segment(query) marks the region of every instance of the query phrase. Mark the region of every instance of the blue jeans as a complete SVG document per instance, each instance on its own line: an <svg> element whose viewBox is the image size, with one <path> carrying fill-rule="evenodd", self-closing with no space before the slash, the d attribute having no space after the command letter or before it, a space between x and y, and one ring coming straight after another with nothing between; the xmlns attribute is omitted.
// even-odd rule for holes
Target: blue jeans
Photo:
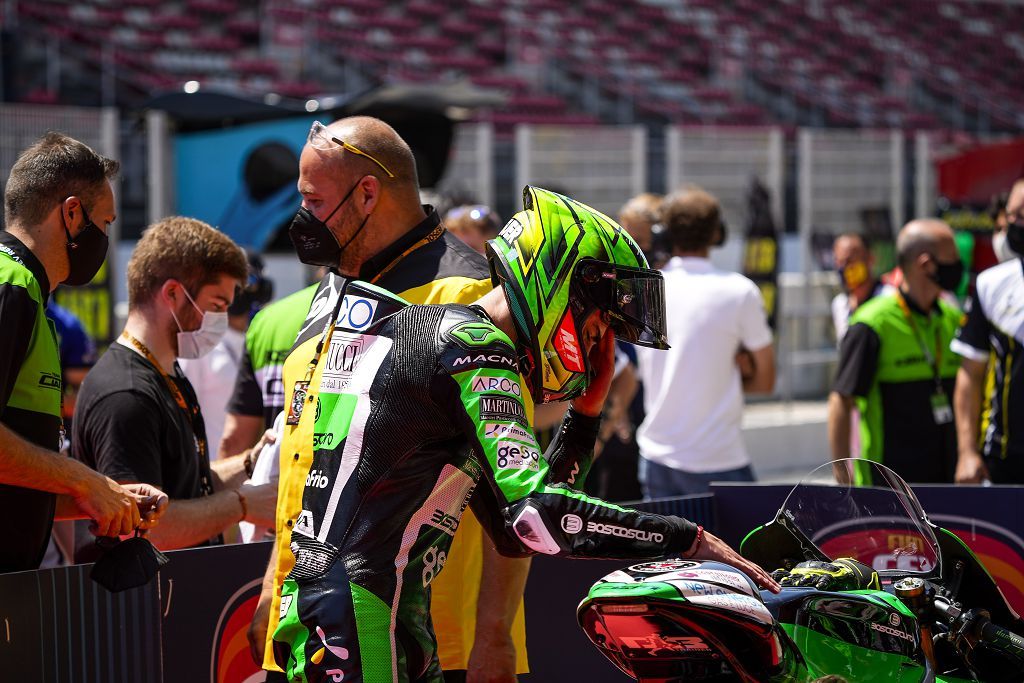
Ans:
<svg viewBox="0 0 1024 683"><path fill-rule="evenodd" d="M715 472L684 472L640 457L638 475L645 500L686 495L708 493L711 481L755 482L754 473L749 465L737 469Z"/></svg>

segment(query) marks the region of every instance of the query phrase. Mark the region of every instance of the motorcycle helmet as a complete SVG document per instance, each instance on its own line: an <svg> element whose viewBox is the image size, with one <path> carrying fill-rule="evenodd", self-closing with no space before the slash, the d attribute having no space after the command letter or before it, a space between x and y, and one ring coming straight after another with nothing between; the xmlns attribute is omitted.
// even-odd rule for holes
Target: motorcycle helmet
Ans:
<svg viewBox="0 0 1024 683"><path fill-rule="evenodd" d="M641 249L617 223L605 215L564 195L528 185L523 192L524 210L514 215L495 239L488 241L486 251L494 284L503 288L516 330L520 370L537 404L574 398L586 388L591 372L589 357L581 341L583 327L594 310L606 312L618 340L667 350L665 330L664 282L660 272L650 269Z"/></svg>

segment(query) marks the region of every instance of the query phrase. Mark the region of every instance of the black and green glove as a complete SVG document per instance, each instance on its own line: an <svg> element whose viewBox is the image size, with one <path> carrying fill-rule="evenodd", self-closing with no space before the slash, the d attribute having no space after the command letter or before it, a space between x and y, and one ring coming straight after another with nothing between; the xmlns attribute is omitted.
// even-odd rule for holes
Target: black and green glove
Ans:
<svg viewBox="0 0 1024 683"><path fill-rule="evenodd" d="M868 566L849 558L841 558L832 562L806 561L798 564L791 570L778 569L771 576L784 587L804 587L827 591L835 591L869 589L881 589L877 573Z"/></svg>

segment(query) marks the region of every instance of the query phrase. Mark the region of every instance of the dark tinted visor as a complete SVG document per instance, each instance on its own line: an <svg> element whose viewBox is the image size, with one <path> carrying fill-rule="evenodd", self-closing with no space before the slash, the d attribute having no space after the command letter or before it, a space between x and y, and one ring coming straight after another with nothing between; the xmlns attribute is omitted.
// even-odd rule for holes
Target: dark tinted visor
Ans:
<svg viewBox="0 0 1024 683"><path fill-rule="evenodd" d="M658 271L616 268L617 279L613 307L608 310L612 320L611 325L618 338L630 343L661 349L668 349L665 321L664 280Z"/></svg>
<svg viewBox="0 0 1024 683"><path fill-rule="evenodd" d="M583 313L590 305L609 314L612 328L617 338L626 342L661 349L667 349L664 295L664 282L661 273L655 270L618 266L611 263L586 259L577 264L576 293Z"/></svg>

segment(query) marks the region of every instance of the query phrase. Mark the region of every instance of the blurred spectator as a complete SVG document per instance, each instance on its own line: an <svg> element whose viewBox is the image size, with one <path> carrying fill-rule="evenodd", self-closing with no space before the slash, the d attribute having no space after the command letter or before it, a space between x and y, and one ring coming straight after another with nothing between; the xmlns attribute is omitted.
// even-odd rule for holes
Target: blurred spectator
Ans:
<svg viewBox="0 0 1024 683"><path fill-rule="evenodd" d="M948 351L960 319L960 312L939 297L942 292L961 283L963 268L951 228L940 220L924 219L909 222L900 232L897 241L897 255L903 278L898 290L878 296L857 309L850 319L850 327L842 342L836 380L829 398L829 438L833 459L850 457L851 412L856 404L861 420L861 458L883 463L911 482L951 483L956 457L956 441L951 400L955 377L960 364L959 356ZM837 465L835 474L839 481L870 485L866 468L855 468L852 473Z"/></svg>
<svg viewBox="0 0 1024 683"><path fill-rule="evenodd" d="M500 219L491 209L483 205L463 205L451 209L445 217L444 222L446 228L477 252L483 255L485 242L496 237L501 227Z"/></svg>
<svg viewBox="0 0 1024 683"><path fill-rule="evenodd" d="M178 367L176 358L199 358L214 348L223 334L235 290L248 277L245 255L229 238L201 221L173 216L148 227L126 266L130 310L124 332L99 360L81 388L72 443L73 457L121 482L146 482L163 488L172 498L162 524L150 534L150 540L162 550L221 543L220 532L243 519L265 523L273 517L276 486L241 487L246 476L245 455L220 460L210 466L203 416L193 389ZM88 558L91 548L79 538L75 556L80 562Z"/></svg>
<svg viewBox="0 0 1024 683"><path fill-rule="evenodd" d="M640 450L640 480L646 499L706 492L711 481L752 481L754 477L741 433L743 392L771 392L775 376L773 341L759 288L745 276L716 269L708 259L711 246L721 241L720 203L700 188L687 188L666 197L662 206L662 219L673 243L673 256L664 267L669 350L653 352L643 347L637 349L646 415L636 435ZM741 377L740 357L748 367Z"/></svg>
<svg viewBox="0 0 1024 683"><path fill-rule="evenodd" d="M58 284L81 285L90 281L103 263L107 250L107 228L116 218L110 179L116 175L118 163L100 156L81 142L59 133L48 133L21 154L10 171L4 191L5 230L0 233L0 317L4 328L0 338L0 515L10 523L0 550L0 572L37 569L47 546L54 519L92 518L92 531L101 536L129 533L140 526L140 505L152 523L166 503L166 496L148 486L125 487L56 452L61 446L61 367L56 336L44 313L51 292Z"/></svg>
<svg viewBox="0 0 1024 683"><path fill-rule="evenodd" d="M873 276L874 258L866 237L859 233L850 232L839 235L833 245L834 265L838 273L842 291L833 298L831 308L835 329L837 344L841 342L848 328L849 318L857 308L872 298L880 294L893 291L893 287L883 283Z"/></svg>
<svg viewBox="0 0 1024 683"><path fill-rule="evenodd" d="M671 250L671 242L660 221L660 212L663 196L646 192L635 196L624 204L619 213L618 222L640 246L652 268L659 268L668 260Z"/></svg>
<svg viewBox="0 0 1024 683"><path fill-rule="evenodd" d="M993 222L992 248L994 253L1000 263L1021 257L1007 244L1007 228L1008 224L1007 213L1007 207L1010 196L1006 193L1002 193L993 197L989 207L989 214Z"/></svg>
<svg viewBox="0 0 1024 683"><path fill-rule="evenodd" d="M1024 178L1014 185L1005 208L1000 244L996 250L1003 262L978 274L975 295L967 304L967 316L950 348L963 358L957 375L954 398L959 452L955 477L957 483L981 483L986 480L1001 484L1024 484L1024 362L1020 349L1024 340L1024 260L1024 184Z"/></svg>
<svg viewBox="0 0 1024 683"><path fill-rule="evenodd" d="M259 255L249 251L247 255L249 267L247 280L228 309L228 324L223 337L209 353L197 359L182 359L179 364L196 392L206 429L210 460L215 462L223 453L220 448L229 401L232 397L244 350L246 331L253 317L272 297L272 283L263 277L263 262ZM245 449L240 448L230 455Z"/></svg>

